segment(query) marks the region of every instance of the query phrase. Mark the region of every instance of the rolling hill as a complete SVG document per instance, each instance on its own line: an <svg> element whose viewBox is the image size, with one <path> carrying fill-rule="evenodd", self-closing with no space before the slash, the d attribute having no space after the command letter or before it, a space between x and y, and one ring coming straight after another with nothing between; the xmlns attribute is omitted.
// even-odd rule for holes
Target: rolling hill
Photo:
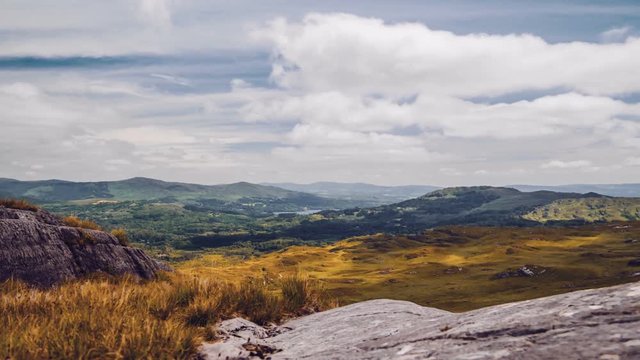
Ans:
<svg viewBox="0 0 640 360"><path fill-rule="evenodd" d="M510 185L509 187L528 192L546 190L546 191L563 192L589 193L592 192L608 196L623 197L640 197L640 184L571 184L569 185L546 186L544 185Z"/></svg>
<svg viewBox="0 0 640 360"><path fill-rule="evenodd" d="M211 208L218 209L243 207L265 213L273 212L294 211L309 209L333 209L359 205L361 203L326 198L306 193L244 182L220 185L203 185L173 182L138 177L119 181L75 182L58 180L22 181L11 179L0 179L0 194L5 197L24 198L39 203L74 202L78 204L105 201L162 201L160 202L186 204L207 209Z"/></svg>
<svg viewBox="0 0 640 360"><path fill-rule="evenodd" d="M435 186L425 185L383 186L361 183L316 182L309 184L281 183L269 183L265 184L289 190L310 193L322 197L361 201L365 202L367 206L374 206L394 203L417 197L441 188Z"/></svg>
<svg viewBox="0 0 640 360"><path fill-rule="evenodd" d="M309 239L334 238L380 233L405 234L417 233L430 228L447 225L470 225L515 226L537 225L548 222L560 222L581 223L597 221L636 220L640 219L637 207L640 203L640 198L612 198L593 193L582 194L574 193L562 193L546 191L522 192L512 188L482 186L478 187L460 187L438 190L417 198L393 204L369 208L332 211L324 211L314 216L313 220L304 221L288 230L287 235ZM554 212L543 211L543 206L553 206ZM627 214L623 219L621 213Z"/></svg>

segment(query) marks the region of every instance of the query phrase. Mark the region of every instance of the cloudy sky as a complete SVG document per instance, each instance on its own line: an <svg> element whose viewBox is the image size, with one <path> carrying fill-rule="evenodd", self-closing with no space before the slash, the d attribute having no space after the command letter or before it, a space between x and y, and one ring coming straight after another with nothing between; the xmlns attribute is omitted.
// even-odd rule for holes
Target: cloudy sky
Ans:
<svg viewBox="0 0 640 360"><path fill-rule="evenodd" d="M196 183L354 181L382 184L540 184L640 182L640 3L636 1L513 1L251 0L3 0L0 5L0 177L24 179L110 180L141 176Z"/></svg>

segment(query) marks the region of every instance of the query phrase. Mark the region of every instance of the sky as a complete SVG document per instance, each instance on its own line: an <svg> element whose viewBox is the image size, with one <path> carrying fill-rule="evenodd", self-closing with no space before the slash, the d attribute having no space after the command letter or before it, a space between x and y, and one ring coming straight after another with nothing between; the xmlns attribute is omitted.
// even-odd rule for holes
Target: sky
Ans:
<svg viewBox="0 0 640 360"><path fill-rule="evenodd" d="M318 181L363 182L387 185L416 184L435 185L617 183L640 183L640 1L557 1L535 0L508 1L254 0L3 0L0 4L0 177L34 180L51 178L80 181L115 180L139 176L175 181L212 184L241 181L308 183Z"/></svg>

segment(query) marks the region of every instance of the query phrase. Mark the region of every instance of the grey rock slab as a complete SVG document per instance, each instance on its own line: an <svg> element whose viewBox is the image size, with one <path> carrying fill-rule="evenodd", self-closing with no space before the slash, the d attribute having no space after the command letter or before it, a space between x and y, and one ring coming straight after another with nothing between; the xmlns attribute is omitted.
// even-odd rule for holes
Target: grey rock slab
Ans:
<svg viewBox="0 0 640 360"><path fill-rule="evenodd" d="M406 301L384 300L367 301L299 318L270 329L256 330L260 326L243 322L245 329L252 329L250 334L244 334L232 340L229 332L222 342L202 346L202 355L213 360L224 350L229 359L237 358L254 359L268 357L274 359L640 359L640 282L611 287L579 291L526 301L504 304L462 313L454 313L420 306ZM245 352L236 357L239 347L243 349L252 343L270 349L270 354L253 354Z"/></svg>
<svg viewBox="0 0 640 360"><path fill-rule="evenodd" d="M42 210L35 212L24 210L11 209L0 206L0 282L13 277L38 286L46 287L96 272L101 272L113 275L133 274L146 279L152 278L160 270L169 270L169 268L146 255L143 250L121 245L114 236L106 232L65 226L54 216Z"/></svg>

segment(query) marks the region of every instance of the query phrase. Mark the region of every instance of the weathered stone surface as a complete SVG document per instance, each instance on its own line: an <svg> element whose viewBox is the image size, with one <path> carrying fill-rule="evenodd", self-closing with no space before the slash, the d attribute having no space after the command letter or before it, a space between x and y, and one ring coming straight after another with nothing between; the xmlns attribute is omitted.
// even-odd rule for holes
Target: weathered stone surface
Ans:
<svg viewBox="0 0 640 360"><path fill-rule="evenodd" d="M115 237L105 232L64 226L58 218L42 210L35 212L23 210L10 209L0 206L0 281L14 277L39 286L48 286L95 272L102 272L114 275L129 273L145 278L152 278L157 271L168 268L147 256L142 250L121 245Z"/></svg>
<svg viewBox="0 0 640 360"><path fill-rule="evenodd" d="M268 331L243 320L241 328L223 323L226 341L204 345L202 351L208 359L229 358L256 358L268 356L274 359L640 359L640 282L612 287L580 291L532 300L494 306L459 314L419 306L410 302L387 300L375 300L359 303L296 319ZM258 353L251 354L247 349L267 349L272 354Z"/></svg>

